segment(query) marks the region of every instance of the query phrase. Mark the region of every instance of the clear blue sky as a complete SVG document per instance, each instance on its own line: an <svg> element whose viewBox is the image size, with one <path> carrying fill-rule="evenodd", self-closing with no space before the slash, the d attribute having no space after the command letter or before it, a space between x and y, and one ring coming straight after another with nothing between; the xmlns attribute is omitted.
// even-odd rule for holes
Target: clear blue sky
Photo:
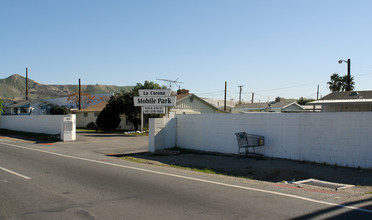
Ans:
<svg viewBox="0 0 372 220"><path fill-rule="evenodd" d="M182 82L181 86L202 97L223 99L224 82L228 81L228 99L239 99L239 85L243 85L243 101L251 99L251 92L255 92L255 101L273 100L277 96L288 98L316 98L316 87L320 84L320 94L324 96L329 93L326 83L332 73L346 74L347 67L346 63L338 64L339 59L351 59L351 73L355 78L356 90L372 90L372 1L312 0L305 1L269 0L137 0L107 0L103 1L85 0L0 0L0 79L16 73L25 75L25 68L29 67L29 77L42 84L77 84L80 77L83 84L132 85L147 80L166 85L156 78L177 79Z"/></svg>

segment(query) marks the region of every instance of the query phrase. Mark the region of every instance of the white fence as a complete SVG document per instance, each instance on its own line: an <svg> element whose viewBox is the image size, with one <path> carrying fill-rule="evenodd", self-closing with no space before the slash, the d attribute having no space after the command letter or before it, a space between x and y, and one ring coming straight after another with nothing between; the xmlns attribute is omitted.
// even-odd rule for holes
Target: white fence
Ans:
<svg viewBox="0 0 372 220"><path fill-rule="evenodd" d="M60 134L62 140L76 140L76 115L11 115L9 116L0 116L0 128L17 131L29 132L38 133L42 133L55 135L56 134Z"/></svg>
<svg viewBox="0 0 372 220"><path fill-rule="evenodd" d="M157 118L150 122L150 136L154 136L154 143L149 142L150 151L176 146L184 148L226 153L237 153L238 147L234 133L244 131L251 134L264 135L266 145L256 148L257 152L270 157L309 161L320 163L335 164L343 166L368 168L372 168L372 112L332 112L330 113L294 113L290 114L278 113L225 114L178 115L172 122L174 126L167 126L167 120L152 127L151 123L162 120ZM157 128L157 134L151 131L153 127ZM176 127L176 132L171 132L166 130L173 129ZM159 145L156 140L163 140Z"/></svg>

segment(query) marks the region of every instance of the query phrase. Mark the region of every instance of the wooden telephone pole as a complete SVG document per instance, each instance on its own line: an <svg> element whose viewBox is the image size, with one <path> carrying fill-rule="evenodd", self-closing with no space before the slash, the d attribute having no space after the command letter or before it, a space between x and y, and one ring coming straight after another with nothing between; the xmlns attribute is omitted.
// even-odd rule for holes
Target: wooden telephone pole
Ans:
<svg viewBox="0 0 372 220"><path fill-rule="evenodd" d="M26 66L26 100L28 100L28 69Z"/></svg>

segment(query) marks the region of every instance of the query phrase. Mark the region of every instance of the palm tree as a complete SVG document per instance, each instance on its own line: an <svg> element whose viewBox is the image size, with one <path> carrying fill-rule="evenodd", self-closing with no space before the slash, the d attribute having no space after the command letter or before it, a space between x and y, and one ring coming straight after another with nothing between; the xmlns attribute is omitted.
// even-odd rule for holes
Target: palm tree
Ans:
<svg viewBox="0 0 372 220"><path fill-rule="evenodd" d="M344 76L343 76L341 80L342 82L341 90L344 91L346 91L347 86L348 76L346 75ZM354 81L354 77L350 77L350 91L353 91L354 89L355 82Z"/></svg>
<svg viewBox="0 0 372 220"><path fill-rule="evenodd" d="M342 86L342 77L339 76L338 73L334 73L330 78L332 80L326 83L329 85L329 89L333 92L337 92L341 90Z"/></svg>
<svg viewBox="0 0 372 220"><path fill-rule="evenodd" d="M348 76L346 75L341 77L338 73L333 73L330 78L332 80L326 83L329 85L329 89L333 92L337 92L342 91L342 92L346 91L347 85L347 80ZM351 77L350 80L350 91L353 91L355 83L354 81L354 77Z"/></svg>

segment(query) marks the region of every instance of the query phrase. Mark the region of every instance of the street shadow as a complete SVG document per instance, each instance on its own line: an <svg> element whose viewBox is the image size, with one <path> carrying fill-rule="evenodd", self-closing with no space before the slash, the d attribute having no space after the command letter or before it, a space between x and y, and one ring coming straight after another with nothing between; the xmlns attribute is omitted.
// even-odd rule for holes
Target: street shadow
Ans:
<svg viewBox="0 0 372 220"><path fill-rule="evenodd" d="M351 220L349 219L372 219L372 198L368 198L370 199L366 199L347 203L341 204L337 206L333 206L329 208L325 209L295 218L292 218L292 220L297 220L318 219L330 219L334 220L345 219ZM332 213L340 210L341 209L345 209L351 210L341 214L336 214L332 215ZM356 206L360 207L360 208L352 210L353 209L348 209L347 206L351 206L355 207Z"/></svg>
<svg viewBox="0 0 372 220"><path fill-rule="evenodd" d="M56 138L55 140L42 140L37 138L25 136L20 135L6 134L0 134L0 136L1 136L14 139L21 141L28 142L32 142L34 144L43 144L47 145L48 144L52 144L57 143L62 141Z"/></svg>

